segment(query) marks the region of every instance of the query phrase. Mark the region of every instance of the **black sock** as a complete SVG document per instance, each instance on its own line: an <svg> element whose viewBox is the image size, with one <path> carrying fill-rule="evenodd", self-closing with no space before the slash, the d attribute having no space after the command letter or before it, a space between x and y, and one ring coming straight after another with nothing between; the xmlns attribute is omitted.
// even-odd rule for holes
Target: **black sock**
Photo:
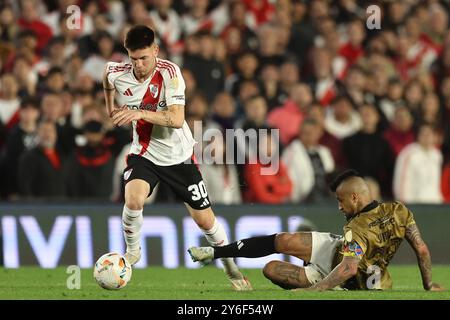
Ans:
<svg viewBox="0 0 450 320"><path fill-rule="evenodd" d="M275 240L276 234L271 235L254 237L237 241L227 245L219 247L214 247L214 259L230 257L237 257L256 258L266 256L275 253L279 253L275 249Z"/></svg>

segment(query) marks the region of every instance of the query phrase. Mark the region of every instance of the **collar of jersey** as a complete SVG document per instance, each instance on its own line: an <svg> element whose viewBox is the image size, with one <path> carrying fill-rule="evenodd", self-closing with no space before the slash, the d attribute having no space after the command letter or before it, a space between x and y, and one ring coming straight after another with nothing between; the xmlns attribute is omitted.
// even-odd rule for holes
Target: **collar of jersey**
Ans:
<svg viewBox="0 0 450 320"><path fill-rule="evenodd" d="M379 206L379 202L375 200L374 200L366 206L359 212L356 214L352 216L347 218L347 221L349 221L360 215L362 213L368 212L374 209Z"/></svg>

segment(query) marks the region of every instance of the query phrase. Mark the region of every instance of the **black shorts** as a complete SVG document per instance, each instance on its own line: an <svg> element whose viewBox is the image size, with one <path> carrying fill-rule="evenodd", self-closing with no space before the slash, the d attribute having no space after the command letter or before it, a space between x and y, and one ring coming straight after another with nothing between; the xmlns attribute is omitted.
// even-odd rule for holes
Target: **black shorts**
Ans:
<svg viewBox="0 0 450 320"><path fill-rule="evenodd" d="M151 189L149 196L160 181L164 182L175 194L194 209L201 210L210 207L210 202L203 179L199 170L195 163L184 163L168 166L160 166L153 163L149 160L141 156L130 154L127 159L127 166L124 170L124 178L125 184L134 179L141 179L149 183Z"/></svg>

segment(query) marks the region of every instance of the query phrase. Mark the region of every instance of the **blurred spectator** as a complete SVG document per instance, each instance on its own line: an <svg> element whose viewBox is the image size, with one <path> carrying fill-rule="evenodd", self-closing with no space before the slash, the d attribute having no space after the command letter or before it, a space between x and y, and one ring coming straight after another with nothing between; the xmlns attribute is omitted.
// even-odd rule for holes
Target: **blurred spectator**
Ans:
<svg viewBox="0 0 450 320"><path fill-rule="evenodd" d="M347 30L346 34L348 35L348 42L342 45L338 53L345 58L347 63L348 67L352 66L360 57L364 55L364 50L362 44L365 37L365 27L360 19L355 19L347 24Z"/></svg>
<svg viewBox="0 0 450 320"><path fill-rule="evenodd" d="M36 146L37 142L36 136L37 122L40 114L38 101L32 98L28 98L21 101L19 113L19 121L9 132L6 142L3 156L0 160L2 169L5 172L1 175L6 179L1 179L8 182L2 186L2 193L8 197L16 197L18 192L17 176L19 159L22 153Z"/></svg>
<svg viewBox="0 0 450 320"><path fill-rule="evenodd" d="M442 128L443 122L443 116L439 100L437 95L433 93L427 93L424 98L423 102L420 106L420 112L418 121L418 125L424 124L428 124L436 128Z"/></svg>
<svg viewBox="0 0 450 320"><path fill-rule="evenodd" d="M234 129L234 124L236 120L236 106L235 102L233 98L230 94L226 92L221 93L217 94L213 102L212 107L212 120L220 125L223 131L227 129Z"/></svg>
<svg viewBox="0 0 450 320"><path fill-rule="evenodd" d="M285 49L279 45L278 33L278 29L272 25L266 24L257 29L257 33L259 44L259 57L260 65L263 66L266 64L270 64L281 65L285 58Z"/></svg>
<svg viewBox="0 0 450 320"><path fill-rule="evenodd" d="M270 0L243 0L247 8L252 14L253 15L257 25L261 25L270 20L274 12L274 7Z"/></svg>
<svg viewBox="0 0 450 320"><path fill-rule="evenodd" d="M360 116L357 111L353 109L349 99L343 96L337 96L331 104L331 107L328 111L325 120L325 129L340 140L351 135L355 133L360 129L362 124Z"/></svg>
<svg viewBox="0 0 450 320"><path fill-rule="evenodd" d="M344 168L346 164L345 162L346 160L344 157L342 150L342 141L327 131L325 127L326 111L318 102L313 102L309 107L307 117L315 120L318 124L321 131L319 142L319 144L325 146L330 150L334 160L337 171Z"/></svg>
<svg viewBox="0 0 450 320"><path fill-rule="evenodd" d="M33 68L41 77L45 78L48 74L49 70L56 67L60 68L64 67L65 62L66 58L64 53L65 47L64 39L60 37L55 37L50 40L48 46L48 50L43 58L39 62L35 64Z"/></svg>
<svg viewBox="0 0 450 320"><path fill-rule="evenodd" d="M210 128L219 128L219 125L212 121L209 117L209 108L208 103L205 96L201 92L196 92L187 103L186 110L186 115L195 121L198 121L203 129L203 132ZM193 127L190 127L194 134Z"/></svg>
<svg viewBox="0 0 450 320"><path fill-rule="evenodd" d="M58 198L66 196L66 187L63 175L63 171L64 159L61 154L56 148L57 134L56 125L50 120L44 120L39 124L37 133L38 139L38 146L27 151L20 157L18 169L18 182L20 195L26 198L40 197L49 198Z"/></svg>
<svg viewBox="0 0 450 320"><path fill-rule="evenodd" d="M394 118L390 126L384 133L384 137L390 145L391 149L396 157L397 157L404 147L411 143L415 142L415 134L413 128L413 119L409 109L404 106L398 106L394 113Z"/></svg>
<svg viewBox="0 0 450 320"><path fill-rule="evenodd" d="M325 49L316 47L312 50L310 59L312 63L313 71L312 77L309 81L313 89L315 99L319 101L323 106L327 106L333 99L336 95L335 80L334 76L332 72L332 57L329 51Z"/></svg>
<svg viewBox="0 0 450 320"><path fill-rule="evenodd" d="M37 51L40 52L45 47L52 36L52 32L49 26L40 20L39 11L38 13L39 4L37 0L21 0L20 2L21 16L18 21L18 23L23 29L27 29L32 30L36 33L38 42L37 43Z"/></svg>
<svg viewBox="0 0 450 320"><path fill-rule="evenodd" d="M286 95L286 97L290 94L292 87L296 85L300 80L300 76L298 63L296 61L292 60L287 60L281 64L280 69L279 71L281 76L280 79L280 88L282 92Z"/></svg>
<svg viewBox="0 0 450 320"><path fill-rule="evenodd" d="M197 55L185 56L184 67L194 71L193 74L196 80L198 87L201 87L207 98L208 102L211 102L217 93L223 90L224 86L224 68L222 64L217 61L214 55L215 53L215 49L214 44L215 40L211 34L206 32L203 32L196 35L199 43L199 52Z"/></svg>
<svg viewBox="0 0 450 320"><path fill-rule="evenodd" d="M255 54L249 51L240 54L236 56L236 60L235 64L236 72L227 77L225 84L225 89L229 92L234 96L238 94L240 85L243 81L250 80L256 80L256 73L258 66L258 60Z"/></svg>
<svg viewBox="0 0 450 320"><path fill-rule="evenodd" d="M245 117L237 121L234 128L242 128L244 131L248 129L257 129L262 128L267 126L266 120L268 107L264 97L259 95L255 95L248 98L245 102Z"/></svg>
<svg viewBox="0 0 450 320"><path fill-rule="evenodd" d="M261 91L256 81L244 81L241 85L239 89L239 93L237 99L237 112L238 116L240 116L244 115L245 111L245 102L250 98L254 96L257 96L261 94Z"/></svg>
<svg viewBox="0 0 450 320"><path fill-rule="evenodd" d="M389 85L387 95L380 102L380 108L386 118L389 122L393 121L396 110L399 106L402 106L406 103L403 99L403 89L404 89L402 84L398 78L391 78L389 81Z"/></svg>
<svg viewBox="0 0 450 320"><path fill-rule="evenodd" d="M16 56L12 72L17 79L19 84L19 96L34 96L37 90L38 76L36 72L32 70L31 64L25 56Z"/></svg>
<svg viewBox="0 0 450 320"><path fill-rule="evenodd" d="M362 122L362 127L360 131L344 139L342 143L343 151L347 159L348 166L355 169L364 176L375 178L380 185L383 195L391 195L391 178L394 163L393 162L394 158L388 142L384 138L377 130L377 126L379 121L379 116L377 110L373 105L366 104L361 106L359 110Z"/></svg>
<svg viewBox="0 0 450 320"><path fill-rule="evenodd" d="M440 51L446 34L448 30L448 12L441 4L434 2L429 5L429 27L427 31L427 38L431 43L434 46Z"/></svg>
<svg viewBox="0 0 450 320"><path fill-rule="evenodd" d="M288 46L289 51L295 54L299 61L304 61L308 50L313 45L314 31L315 31L312 25L308 16L308 10L306 1L297 0L292 3L292 19L291 35L290 40Z"/></svg>
<svg viewBox="0 0 450 320"><path fill-rule="evenodd" d="M198 86L192 71L186 68L182 68L184 69L181 69L182 75L186 85L185 94L186 101L189 101L194 93L198 91Z"/></svg>
<svg viewBox="0 0 450 320"><path fill-rule="evenodd" d="M314 203L319 203L324 200L331 199L331 195L327 181L327 175L333 172L335 168L334 160L330 151L327 147L319 144L319 140L322 134L322 130L319 123L315 120L311 118L307 118L303 123L298 135L298 139L292 142L283 152L282 159L287 167L289 176L292 182L292 190L290 199L294 204L302 201Z"/></svg>
<svg viewBox="0 0 450 320"><path fill-rule="evenodd" d="M401 26L405 19L408 12L408 4L404 2L392 2L388 4L385 21L385 28L390 29L397 32L397 28L401 27Z"/></svg>
<svg viewBox="0 0 450 320"><path fill-rule="evenodd" d="M236 168L234 164L226 164L226 152L223 139L219 138L215 138L208 147L211 149L211 157L207 163L204 158L203 161L200 165L199 168L202 174L210 199L213 204L239 204L242 202L238 176Z"/></svg>
<svg viewBox="0 0 450 320"><path fill-rule="evenodd" d="M41 107L42 117L55 123L57 127L58 139L57 143L59 151L63 153L65 156L69 155L72 151L75 145L75 140L76 130L71 124L69 118L71 105L65 105L60 95L54 93L48 92L42 96Z"/></svg>
<svg viewBox="0 0 450 320"><path fill-rule="evenodd" d="M169 49L169 51L175 53L178 51L179 41L181 37L182 32L181 25L181 19L175 10L171 8L173 0L153 0L154 9L150 11L149 15L155 26L155 31L158 33L161 40Z"/></svg>
<svg viewBox="0 0 450 320"><path fill-rule="evenodd" d="M259 141L259 153L271 158L272 162L268 164L262 164L259 158L256 163L249 162L245 165L244 174L247 187L245 198L246 202L250 202L272 204L280 204L285 203L289 200L292 190L292 183L289 177L287 169L285 165L276 152L279 146L270 133L269 129L267 135L261 135ZM264 174L262 170L267 169L276 162L278 160L278 170L271 174Z"/></svg>
<svg viewBox="0 0 450 320"><path fill-rule="evenodd" d="M267 121L270 126L275 128L279 128L280 132L280 141L285 146L298 136L299 130L307 111L307 107L311 104L313 99L310 87L306 84L302 83L296 83L291 89L289 97L282 106L279 107L270 112L267 118Z"/></svg>
<svg viewBox="0 0 450 320"><path fill-rule="evenodd" d="M127 58L123 54L114 52L114 40L110 34L106 32L102 32L97 35L97 40L98 54L91 55L84 63L83 66L82 71L89 75L91 78L97 82L101 82L104 68L105 65L108 61L121 62Z"/></svg>
<svg viewBox="0 0 450 320"><path fill-rule="evenodd" d="M19 118L19 112L20 100L18 96L18 90L19 88L17 80L15 76L11 74L5 74L1 77L0 88L0 122L4 123L7 129L12 128L18 122Z"/></svg>
<svg viewBox="0 0 450 320"><path fill-rule="evenodd" d="M428 125L423 125L419 128L417 141L409 145L402 150L396 160L393 185L394 194L395 198L403 202L410 203L442 203L443 199L441 189L442 154L436 147L436 134L433 128Z"/></svg>
<svg viewBox="0 0 450 320"><path fill-rule="evenodd" d="M407 106L411 112L414 118L414 121L417 123L420 117L421 104L422 104L425 94L425 90L421 83L417 79L413 79L407 83L404 94L404 98Z"/></svg>
<svg viewBox="0 0 450 320"><path fill-rule="evenodd" d="M112 191L112 179L115 160L111 150L108 145L105 145L105 132L101 122L90 120L83 127L83 131L84 145L77 147L72 155L68 158L66 168L66 176L68 196L76 198L91 198L108 199Z"/></svg>
<svg viewBox="0 0 450 320"><path fill-rule="evenodd" d="M366 90L367 82L367 77L363 68L357 65L354 65L348 69L344 82L345 90L346 92L355 104L360 105L364 103L365 101L369 100L367 96Z"/></svg>
<svg viewBox="0 0 450 320"><path fill-rule="evenodd" d="M48 72L47 76L46 76L44 85L45 87L43 91L49 91L60 94L63 90L65 86L64 74L62 69L59 67L52 67Z"/></svg>
<svg viewBox="0 0 450 320"><path fill-rule="evenodd" d="M6 43L12 44L17 36L19 31L19 27L16 22L13 9L11 5L5 4L0 8L0 37L2 45L1 46L8 44Z"/></svg>
<svg viewBox="0 0 450 320"><path fill-rule="evenodd" d="M238 32L240 40L241 45L240 50L253 50L257 49L258 44L258 40L256 35L251 28L254 28L256 22L246 9L245 4L241 1L233 0L229 1L228 8L230 19L229 23L225 27L221 33L221 38L228 38L231 32Z"/></svg>
<svg viewBox="0 0 450 320"><path fill-rule="evenodd" d="M261 82L262 82L261 88L262 92L266 99L270 111L279 106L282 105L287 96L281 89L280 83L281 73L277 66L273 64L266 64L262 69L260 73Z"/></svg>

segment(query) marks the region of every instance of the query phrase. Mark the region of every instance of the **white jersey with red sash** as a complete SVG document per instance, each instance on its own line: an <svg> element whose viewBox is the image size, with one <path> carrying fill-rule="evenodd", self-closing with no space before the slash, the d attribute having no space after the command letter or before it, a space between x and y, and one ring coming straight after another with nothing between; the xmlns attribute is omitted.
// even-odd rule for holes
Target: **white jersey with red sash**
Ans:
<svg viewBox="0 0 450 320"><path fill-rule="evenodd" d="M109 82L117 90L116 98L120 105L126 105L131 109L141 109L156 112L164 110L171 105L185 105L185 83L179 67L175 64L169 61L157 58L156 68L149 78L142 83L136 80L131 63L123 63L107 62L107 78ZM157 165L166 166L182 163L192 156L195 141L185 120L181 128L171 128L153 124L141 120L132 122L133 130L133 141L129 153L142 156Z"/></svg>

